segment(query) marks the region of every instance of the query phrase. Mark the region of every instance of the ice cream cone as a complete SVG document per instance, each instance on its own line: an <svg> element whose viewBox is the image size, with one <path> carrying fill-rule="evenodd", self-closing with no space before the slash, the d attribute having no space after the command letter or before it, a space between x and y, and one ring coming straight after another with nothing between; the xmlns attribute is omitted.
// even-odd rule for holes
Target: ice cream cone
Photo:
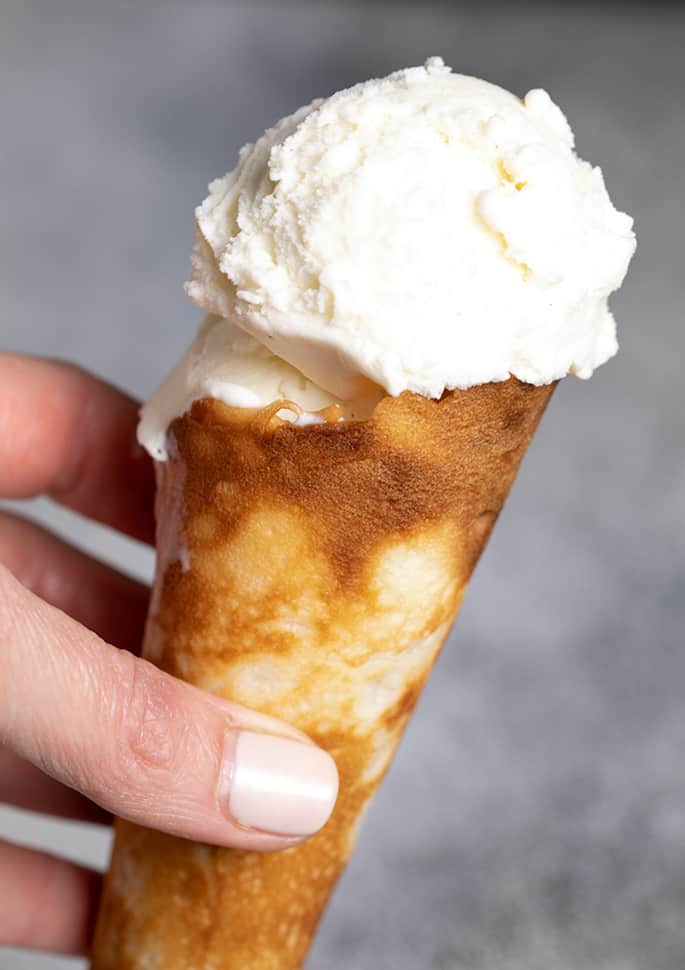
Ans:
<svg viewBox="0 0 685 970"><path fill-rule="evenodd" d="M363 812L381 781L433 663L446 638L470 577L555 384L535 386L514 380L446 393L439 401L408 393L383 399L369 420L295 426L278 416L279 404L260 411L232 408L211 399L201 400L171 425L172 457L158 466L158 566L144 654L167 671L205 689L295 724L334 756L340 772L340 794L334 814L322 831L301 846L271 855L199 845L119 822L93 950L92 970L293 970L302 966L323 909L353 849Z"/></svg>

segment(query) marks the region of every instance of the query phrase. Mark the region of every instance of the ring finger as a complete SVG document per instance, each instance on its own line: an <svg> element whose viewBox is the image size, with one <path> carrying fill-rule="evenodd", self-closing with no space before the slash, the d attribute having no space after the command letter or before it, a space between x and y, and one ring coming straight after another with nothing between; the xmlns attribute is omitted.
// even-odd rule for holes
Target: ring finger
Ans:
<svg viewBox="0 0 685 970"><path fill-rule="evenodd" d="M91 937L100 889L101 878L98 874L57 857L0 840L0 946L14 946L76 955L86 952Z"/></svg>
<svg viewBox="0 0 685 970"><path fill-rule="evenodd" d="M65 786L46 775L33 765L20 757L8 748L0 745L0 803L66 819L106 824L111 823L111 815L81 794ZM0 889L0 900L3 895Z"/></svg>

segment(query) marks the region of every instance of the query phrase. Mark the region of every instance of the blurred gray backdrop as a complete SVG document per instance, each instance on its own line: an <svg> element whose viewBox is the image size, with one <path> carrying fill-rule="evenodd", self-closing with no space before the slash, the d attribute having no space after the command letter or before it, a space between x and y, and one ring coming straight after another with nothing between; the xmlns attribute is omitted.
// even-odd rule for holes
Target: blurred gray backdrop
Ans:
<svg viewBox="0 0 685 970"><path fill-rule="evenodd" d="M603 167L614 202L635 216L640 248L624 288L612 302L620 327L621 354L586 384L569 378L557 392L382 793L372 807L359 848L328 911L308 966L320 970L677 970L685 966L685 599L685 490L683 361L685 96L685 8L658 4L253 2L137 5L4 0L0 17L1 178L0 347L72 358L140 396L148 393L190 340L199 316L181 292L191 244L192 213L209 180L233 166L238 148L285 112L338 88L440 54L460 72L479 74L519 93L545 85L568 113L581 155ZM0 834L103 866L109 843L102 832L0 809ZM96 553L141 576L151 574L150 552L40 501L27 510ZM0 950L2 970L81 967L80 963Z"/></svg>

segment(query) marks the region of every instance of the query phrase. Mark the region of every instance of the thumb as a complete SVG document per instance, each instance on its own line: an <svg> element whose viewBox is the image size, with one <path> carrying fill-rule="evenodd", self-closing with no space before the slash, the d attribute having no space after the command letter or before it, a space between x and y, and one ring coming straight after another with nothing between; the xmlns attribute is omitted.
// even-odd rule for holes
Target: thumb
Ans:
<svg viewBox="0 0 685 970"><path fill-rule="evenodd" d="M152 665L110 645L24 588L0 565L0 740L55 778L86 795L109 812L146 826L208 843L251 849L275 849L289 846L316 832L328 819L337 795L337 771L330 756L289 725L205 693L158 670Z"/></svg>

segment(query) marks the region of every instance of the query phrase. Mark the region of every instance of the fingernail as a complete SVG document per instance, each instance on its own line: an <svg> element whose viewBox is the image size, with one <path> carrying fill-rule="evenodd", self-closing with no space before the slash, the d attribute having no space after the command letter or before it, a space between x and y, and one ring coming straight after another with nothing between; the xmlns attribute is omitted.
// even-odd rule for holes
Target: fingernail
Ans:
<svg viewBox="0 0 685 970"><path fill-rule="evenodd" d="M336 800L338 788L337 769L331 756L315 745L302 743L278 736L247 731L231 732L227 739L224 772L227 790L222 800L228 815L241 825L284 836L309 836L318 831L328 820Z"/></svg>

